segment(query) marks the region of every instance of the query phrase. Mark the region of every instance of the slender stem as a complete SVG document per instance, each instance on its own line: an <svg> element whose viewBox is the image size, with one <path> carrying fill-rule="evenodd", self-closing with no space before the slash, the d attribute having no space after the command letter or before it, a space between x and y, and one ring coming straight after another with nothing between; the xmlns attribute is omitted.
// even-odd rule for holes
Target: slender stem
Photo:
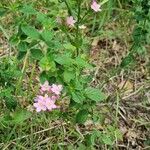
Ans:
<svg viewBox="0 0 150 150"><path fill-rule="evenodd" d="M119 106L119 100L120 102L118 91L117 91L116 95L117 93L116 100L117 104L116 105L116 117L115 122L116 120L116 125L117 127L118 118Z"/></svg>
<svg viewBox="0 0 150 150"><path fill-rule="evenodd" d="M122 6L120 0L117 0L118 2L119 7L122 8Z"/></svg>
<svg viewBox="0 0 150 150"><path fill-rule="evenodd" d="M76 39L75 37L76 47L77 53L76 54L78 57L79 53L79 26L80 20L81 6L81 1L79 0L77 0L78 10L77 19L76 32Z"/></svg>
<svg viewBox="0 0 150 150"><path fill-rule="evenodd" d="M69 35L67 30L65 26L64 28L62 25L62 28L63 32L64 32L71 43L73 42L73 41L70 35Z"/></svg>
<svg viewBox="0 0 150 150"><path fill-rule="evenodd" d="M99 32L103 26L104 25L106 21L107 11L105 11L103 15L100 23L98 29Z"/></svg>
<svg viewBox="0 0 150 150"><path fill-rule="evenodd" d="M72 12L70 7L67 1L68 0L64 0L65 3L67 7L69 15L72 16Z"/></svg>
<svg viewBox="0 0 150 150"><path fill-rule="evenodd" d="M96 14L95 14L93 23L92 30L91 34L93 35L95 29L96 23Z"/></svg>
<svg viewBox="0 0 150 150"><path fill-rule="evenodd" d="M82 18L81 18L79 23L82 23L83 22L85 17L89 14L90 10L91 9L89 9Z"/></svg>
<svg viewBox="0 0 150 150"><path fill-rule="evenodd" d="M36 67L36 60L33 64L31 72L31 75L29 79L29 85L31 89L31 93L32 91L32 83L34 74Z"/></svg>
<svg viewBox="0 0 150 150"><path fill-rule="evenodd" d="M24 61L23 65L22 70L21 69L22 74L19 79L17 84L15 93L16 95L20 87L23 77L24 76L25 70L27 63L29 52L30 51L27 51Z"/></svg>

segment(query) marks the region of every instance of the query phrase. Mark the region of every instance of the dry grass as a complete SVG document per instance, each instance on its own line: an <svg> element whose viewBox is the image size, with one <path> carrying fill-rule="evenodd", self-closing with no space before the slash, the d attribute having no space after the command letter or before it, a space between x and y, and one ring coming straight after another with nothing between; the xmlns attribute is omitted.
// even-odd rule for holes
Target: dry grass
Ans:
<svg viewBox="0 0 150 150"><path fill-rule="evenodd" d="M51 121L49 117L42 119L37 115L35 121L31 120L27 123L29 123L28 127L16 127L13 129L17 135L10 135L9 140L5 142L0 143L0 148L4 150L17 149L59 149L67 149L67 145L71 145L73 146L84 141L84 136L86 135L93 129L105 130L105 127L115 123L121 131L123 135L123 141L118 141L113 149L128 149L126 150L134 149L138 150L145 149L150 149L150 146L145 146L145 142L150 142L150 74L148 67L149 63L149 56L144 60L140 58L137 58L138 62L135 67L129 70L123 69L119 72L114 73L114 71L118 66L121 63L122 59L127 53L130 46L130 39L127 38L132 30L129 30L129 33L123 34L123 38L111 38L107 37L97 38L91 39L92 43L90 55L92 62L96 65L93 80L91 84L95 86L103 88L108 95L109 95L107 101L104 103L98 104L97 108L96 113L104 115L104 124L98 124L96 125L91 122L86 124L83 126L74 125L70 122L62 121L58 119L56 122ZM0 34L0 57L1 61L4 57L9 57L14 55L14 51L11 50L7 39L4 35ZM120 24L114 23L106 27L106 30L110 29L113 31L117 29ZM107 146L103 146L97 145L96 149L107 149ZM25 76L24 84L28 86L28 75ZM34 94L35 83L33 82L31 86L31 90ZM38 79L38 74L34 72L34 78ZM30 102L28 101L24 106L28 107ZM32 73L31 72L30 67L28 70L28 74ZM23 97L24 101L29 97Z"/></svg>

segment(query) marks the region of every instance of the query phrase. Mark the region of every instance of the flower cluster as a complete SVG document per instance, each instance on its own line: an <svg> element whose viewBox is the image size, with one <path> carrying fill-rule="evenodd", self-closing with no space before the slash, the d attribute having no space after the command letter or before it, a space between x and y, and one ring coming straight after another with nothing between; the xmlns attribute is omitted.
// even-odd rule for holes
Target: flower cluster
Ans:
<svg viewBox="0 0 150 150"><path fill-rule="evenodd" d="M68 16L66 19L66 25L69 27L74 27L74 26L77 21L72 17L74 16ZM101 10L101 5L97 3L97 1L96 0L92 0L91 7L91 9L95 11L96 12L102 11ZM58 17L57 20L58 23L61 24L62 24L62 22L61 18Z"/></svg>
<svg viewBox="0 0 150 150"><path fill-rule="evenodd" d="M35 99L35 103L33 105L35 108L37 112L44 111L53 111L51 110L55 109L60 107L56 105L56 101L59 99L62 89L62 85L59 85L53 84L50 86L48 81L47 80L44 84L40 85L40 95L38 95Z"/></svg>

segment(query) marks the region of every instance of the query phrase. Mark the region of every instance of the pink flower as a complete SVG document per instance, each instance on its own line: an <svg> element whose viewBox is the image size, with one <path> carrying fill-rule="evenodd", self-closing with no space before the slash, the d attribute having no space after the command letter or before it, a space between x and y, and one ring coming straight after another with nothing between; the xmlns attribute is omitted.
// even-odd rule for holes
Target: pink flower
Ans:
<svg viewBox="0 0 150 150"><path fill-rule="evenodd" d="M35 98L34 102L38 102L38 101L43 99L43 96L39 95Z"/></svg>
<svg viewBox="0 0 150 150"><path fill-rule="evenodd" d="M50 86L48 81L44 81L46 82L42 85L41 86L41 92L50 91Z"/></svg>
<svg viewBox="0 0 150 150"><path fill-rule="evenodd" d="M102 11L101 10L100 6L101 7L96 1L97 0L93 0L92 4L91 5L91 9L92 9L96 12Z"/></svg>
<svg viewBox="0 0 150 150"><path fill-rule="evenodd" d="M33 104L33 105L36 109L37 112L39 112L43 110L43 111L47 111L45 110L47 109L43 101L39 100L41 101L37 101L39 102Z"/></svg>
<svg viewBox="0 0 150 150"><path fill-rule="evenodd" d="M61 93L62 89L62 85L58 85L54 84L51 86L51 91L57 95L59 95Z"/></svg>
<svg viewBox="0 0 150 150"><path fill-rule="evenodd" d="M50 111L53 111L51 110L55 109L59 107L54 103L56 102L51 99L47 99L45 104L47 109Z"/></svg>
<svg viewBox="0 0 150 150"><path fill-rule="evenodd" d="M58 94L57 96L52 96L51 99L55 102L58 98L59 100L59 98Z"/></svg>
<svg viewBox="0 0 150 150"><path fill-rule="evenodd" d="M39 96L35 99L35 103L33 105L36 109L37 112L49 110L50 111L59 107L56 105L54 100L46 94L45 96Z"/></svg>
<svg viewBox="0 0 150 150"><path fill-rule="evenodd" d="M71 17L67 17L66 21L67 25L73 27L76 22L73 17L74 16L69 16Z"/></svg>
<svg viewBox="0 0 150 150"><path fill-rule="evenodd" d="M37 97L35 98L33 106L34 106L37 112L46 111L46 110L53 111L51 110L55 109L60 107L55 104L55 102L59 99L62 89L62 85L58 85L54 84L51 86L49 84L47 80L43 85L42 84L40 90L42 95L37 95Z"/></svg>
<svg viewBox="0 0 150 150"><path fill-rule="evenodd" d="M34 104L33 105L36 109L37 112L44 111L46 111L47 107L46 106L46 100L49 99L48 95L43 96L45 97L41 96L38 96L36 99Z"/></svg>

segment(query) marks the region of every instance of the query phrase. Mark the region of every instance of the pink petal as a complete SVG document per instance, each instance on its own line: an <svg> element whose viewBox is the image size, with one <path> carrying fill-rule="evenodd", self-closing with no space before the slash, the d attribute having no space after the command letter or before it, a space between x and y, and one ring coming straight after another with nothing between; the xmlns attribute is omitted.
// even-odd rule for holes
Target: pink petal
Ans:
<svg viewBox="0 0 150 150"><path fill-rule="evenodd" d="M73 17L74 16L69 16L71 17L67 17L66 21L67 25L73 27L76 22Z"/></svg>
<svg viewBox="0 0 150 150"><path fill-rule="evenodd" d="M41 108L37 107L39 108L36 108L36 111L39 112L41 111Z"/></svg>
<svg viewBox="0 0 150 150"><path fill-rule="evenodd" d="M102 7L94 0L93 1L91 5L91 9L92 9L96 12L101 11L100 7Z"/></svg>
<svg viewBox="0 0 150 150"><path fill-rule="evenodd" d="M38 103L35 103L32 105L36 108L39 106Z"/></svg>

